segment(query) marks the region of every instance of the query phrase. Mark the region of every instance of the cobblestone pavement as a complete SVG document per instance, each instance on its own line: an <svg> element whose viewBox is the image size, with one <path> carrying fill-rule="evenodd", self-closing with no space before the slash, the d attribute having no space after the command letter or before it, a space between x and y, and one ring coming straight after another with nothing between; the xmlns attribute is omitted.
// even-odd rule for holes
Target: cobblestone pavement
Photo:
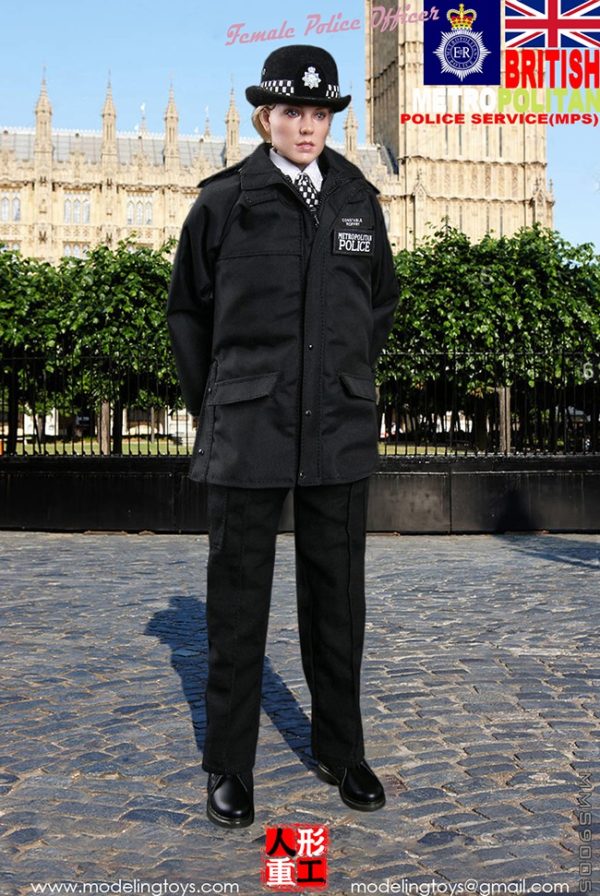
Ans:
<svg viewBox="0 0 600 896"><path fill-rule="evenodd" d="M223 882L237 882L242 895L266 892L259 879L265 824L304 822L330 825L329 893L376 892L451 892L450 887L474 878L473 892L489 893L492 881L530 889L533 883L568 883L571 893L590 880L586 857L578 855L584 827L591 831L595 874L600 864L600 707L599 703L600 535L416 536L368 535L368 616L362 696L368 759L385 784L389 802L381 812L361 813L345 808L336 789L317 780L309 750L309 694L302 676L295 611L293 535L279 535L255 783L256 822L240 832L217 829L205 817L205 774L200 767L204 719L202 700L206 673L204 602L207 535L0 533L0 802L0 896L30 894L32 882L104 882L103 892L118 892L114 882L163 882L153 893L184 893L184 884L214 884L210 892L224 892ZM597 808L591 820L580 815L578 799Z"/></svg>

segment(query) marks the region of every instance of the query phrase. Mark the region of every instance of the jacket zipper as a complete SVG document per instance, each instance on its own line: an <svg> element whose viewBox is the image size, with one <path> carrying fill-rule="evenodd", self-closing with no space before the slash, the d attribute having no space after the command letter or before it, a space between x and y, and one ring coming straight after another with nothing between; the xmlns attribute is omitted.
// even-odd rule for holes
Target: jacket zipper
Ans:
<svg viewBox="0 0 600 896"><path fill-rule="evenodd" d="M286 187L290 190L306 211L310 216L315 227L317 230L320 224L320 219L318 215L318 211L312 212L291 183L284 179L282 181ZM336 182L335 186L329 188L326 192L322 192L318 208L320 209L323 201L341 187L343 183Z"/></svg>

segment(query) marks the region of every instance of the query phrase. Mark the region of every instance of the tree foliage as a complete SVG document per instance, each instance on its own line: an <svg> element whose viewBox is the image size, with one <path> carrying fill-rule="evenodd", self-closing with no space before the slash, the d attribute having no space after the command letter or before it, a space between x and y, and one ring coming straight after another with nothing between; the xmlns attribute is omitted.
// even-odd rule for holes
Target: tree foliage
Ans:
<svg viewBox="0 0 600 896"><path fill-rule="evenodd" d="M11 361L13 374L16 367L21 386L21 395L35 394L38 413L52 406L66 410L75 406L84 394L92 401L130 399L146 406L177 400L177 381L165 320L166 297L171 273L170 253L174 242L169 240L159 251L136 245L131 238L120 242L114 251L104 244L94 248L85 259L63 258L55 265L8 250L0 252L0 354Z"/></svg>
<svg viewBox="0 0 600 896"><path fill-rule="evenodd" d="M401 294L392 334L378 367L379 382L401 378L414 384L439 374L438 359L453 356L468 388L477 393L493 383L508 383L516 376L527 378L540 374L540 364L552 365L560 352L598 353L600 342L600 259L591 244L572 246L556 232L537 226L522 229L512 237L487 236L473 245L464 233L447 226L413 250L402 250L395 259Z"/></svg>
<svg viewBox="0 0 600 896"><path fill-rule="evenodd" d="M448 380L448 357L453 357L452 375L462 391L475 396L489 393L499 384L550 376L559 351L597 355L600 343L600 259L591 244L571 245L555 232L534 225L510 237L487 236L474 244L462 233L448 226L412 250L400 251L395 262L401 293L392 334L378 362L377 379L381 386L398 383L415 391L426 381ZM101 244L84 259L64 258L56 265L23 256L11 250L0 251L0 355L22 359L11 367L12 381L22 380L21 395L28 395L24 380L35 381L36 402L68 411L87 396L95 402L108 401L122 404L125 397L141 406L182 406L165 317L173 240L156 250L137 245L129 238L113 249ZM41 356L44 363L31 367L33 356Z"/></svg>

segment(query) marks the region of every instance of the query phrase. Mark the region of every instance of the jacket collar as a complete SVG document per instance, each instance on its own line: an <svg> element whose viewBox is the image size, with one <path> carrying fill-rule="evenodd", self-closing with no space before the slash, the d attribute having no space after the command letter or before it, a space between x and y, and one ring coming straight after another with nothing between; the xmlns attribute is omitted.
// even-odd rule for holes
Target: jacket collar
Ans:
<svg viewBox="0 0 600 896"><path fill-rule="evenodd" d="M261 189L267 186L282 183L283 179L281 172L271 161L269 157L270 144L263 142L246 158L235 164L203 179L198 183L198 187L202 187L215 180L239 171L241 181L241 186L244 191ZM366 180L360 169L339 153L326 146L317 161L324 175L323 187L327 187L328 191L342 183L358 179ZM380 191L370 181L366 181L377 195Z"/></svg>
<svg viewBox="0 0 600 896"><path fill-rule="evenodd" d="M240 168L241 186L244 191L260 189L272 184L281 183L282 177L281 173L269 158L270 145L263 142L244 160ZM335 187L344 182L356 179L365 179L359 168L347 160L340 154L330 148L325 146L318 160L328 188Z"/></svg>

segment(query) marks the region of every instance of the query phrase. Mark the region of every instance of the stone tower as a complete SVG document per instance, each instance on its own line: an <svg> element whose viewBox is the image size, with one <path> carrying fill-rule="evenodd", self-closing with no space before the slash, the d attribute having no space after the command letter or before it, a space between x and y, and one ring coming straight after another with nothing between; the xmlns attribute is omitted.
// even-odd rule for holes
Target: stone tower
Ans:
<svg viewBox="0 0 600 896"><path fill-rule="evenodd" d="M51 174L53 161L52 132L52 108L47 94L46 81L44 73L39 97L35 109L35 135L33 147L33 190L37 229L36 236L42 257L48 257L52 234L51 211L52 193Z"/></svg>
<svg viewBox="0 0 600 896"><path fill-rule="evenodd" d="M397 28L384 30L372 18L373 0L365 0L366 80L366 141L380 144L387 152L398 173L398 182L391 208L390 234L396 235L398 247L412 248L421 238L442 226L444 219L476 241L491 230L495 236L512 234L521 227L538 221L545 226L552 226L552 190L546 186L546 133L543 125L417 124L400 122L400 114L413 112L413 88L423 87L423 22L399 23Z"/></svg>

